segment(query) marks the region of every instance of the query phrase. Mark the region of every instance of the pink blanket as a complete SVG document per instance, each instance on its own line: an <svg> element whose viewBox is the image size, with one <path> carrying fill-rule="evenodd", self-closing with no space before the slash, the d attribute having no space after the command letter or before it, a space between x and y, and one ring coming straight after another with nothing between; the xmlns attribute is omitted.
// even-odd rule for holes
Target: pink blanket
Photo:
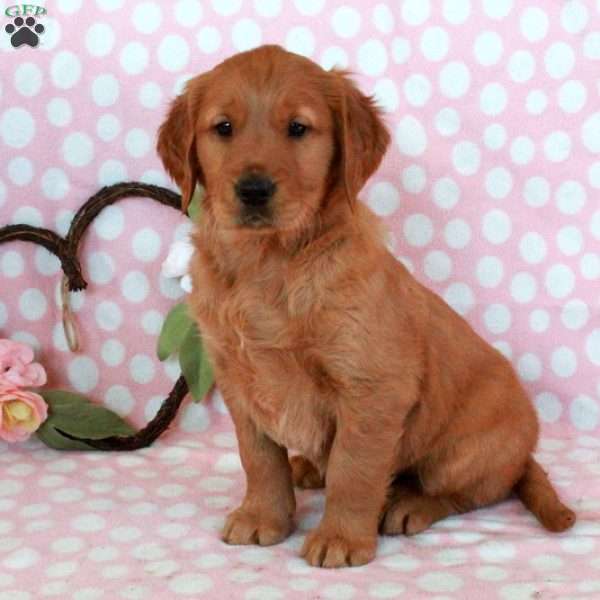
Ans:
<svg viewBox="0 0 600 600"><path fill-rule="evenodd" d="M269 548L225 546L218 537L225 515L241 501L244 483L231 422L217 393L207 405L185 404L175 428L150 450L124 455L56 453L33 441L19 446L0 443L0 599L18 600L58 596L79 600L198 597L261 600L288 598L356 599L371 598L596 598L600 596L600 130L600 4L594 0L443 0L367 1L353 0L233 0L150 2L60 0L46 3L47 14L16 16L21 4L0 15L0 225L25 221L64 233L75 210L100 186L128 179L170 185L154 152L154 137L169 102L189 76L207 69L234 52L267 42L279 43L328 67L335 65L352 69L362 90L375 94L386 111L394 142L381 169L363 191L363 198L390 227L390 248L416 275L470 321L477 331L512 359L538 410L544 430L538 454L565 499L578 511L578 525L565 535L548 535L516 501L444 521L418 537L382 538L376 561L362 568L332 572L310 568L296 555L305 533L317 523L323 506L323 494L299 492L298 530L285 544ZM118 411L138 426L153 416L178 374L177 362L158 363L155 342L164 315L183 293L176 281L163 279L158 271L172 241L189 231L187 219L148 200L131 199L104 211L87 234L80 257L90 288L71 297L81 329L82 353L68 352L60 323L58 262L43 249L22 242L0 246L0 336L23 340L36 348L36 358L48 368L51 386L77 390Z"/></svg>

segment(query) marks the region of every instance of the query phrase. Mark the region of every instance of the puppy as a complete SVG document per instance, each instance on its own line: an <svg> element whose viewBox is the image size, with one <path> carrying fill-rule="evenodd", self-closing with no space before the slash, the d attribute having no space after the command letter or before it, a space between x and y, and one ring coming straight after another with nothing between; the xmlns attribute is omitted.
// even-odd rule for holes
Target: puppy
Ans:
<svg viewBox="0 0 600 600"><path fill-rule="evenodd" d="M227 543L273 545L292 532L295 501L293 485L326 488L326 508L320 525L307 536L301 553L311 565L329 567L361 565L374 559L378 534L416 534L441 518L498 502L514 491L547 529L560 532L574 524L575 514L560 502L548 479L532 455L539 434L536 414L508 361L480 337L436 295L418 283L386 249L377 219L356 196L381 162L390 138L371 99L363 95L343 72L325 71L311 61L272 45L236 55L189 82L184 93L175 99L159 132L157 150L167 170L181 188L185 208L198 182L205 187L202 214L194 232L195 253L192 264L194 291L188 299L214 366L215 376L235 425L248 486L241 506L228 516L222 537ZM290 460L288 449L301 453Z"/></svg>

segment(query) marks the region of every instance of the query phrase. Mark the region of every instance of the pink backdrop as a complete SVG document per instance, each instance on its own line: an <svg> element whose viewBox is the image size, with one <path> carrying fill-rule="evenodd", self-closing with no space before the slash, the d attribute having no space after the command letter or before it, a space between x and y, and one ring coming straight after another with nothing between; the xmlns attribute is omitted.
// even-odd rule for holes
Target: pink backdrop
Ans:
<svg viewBox="0 0 600 600"><path fill-rule="evenodd" d="M257 598L305 597L318 587L324 598L382 598L429 593L464 598L487 585L505 599L549 589L592 596L600 578L600 563L593 555L600 529L585 519L598 518L600 396L600 1L472 0L373 2L354 0L230 0L159 2L58 0L48 3L39 47L12 48L2 16L0 35L0 223L30 223L65 232L74 211L100 186L128 179L170 185L154 152L154 137L169 102L190 76L208 69L230 54L263 43L279 43L324 65L349 67L363 91L377 95L394 140L382 167L365 188L362 198L387 221L391 250L512 360L538 408L545 434L541 456L584 520L573 535L548 540L516 503L449 522L414 540L388 539L375 566L337 576L306 568L294 556L302 535L275 549L234 549L221 546L216 533L225 515L240 499L243 482L230 423L217 393L208 405L185 405L174 431L152 450L134 456L56 455L32 443L10 450L0 442L0 461L7 464L0 486L0 589L29 595L38 585L50 595L80 588L81 597L149 597L142 592ZM176 363L159 364L153 351L162 318L182 293L177 283L158 274L171 242L187 233L186 219L148 200L133 199L105 211L88 233L80 256L90 288L71 297L82 332L83 352L68 353L60 324L58 263L45 250L21 243L0 246L0 335L32 343L51 376L51 384L81 391L140 424L152 416L178 374ZM316 522L323 498L301 494L301 534Z"/></svg>

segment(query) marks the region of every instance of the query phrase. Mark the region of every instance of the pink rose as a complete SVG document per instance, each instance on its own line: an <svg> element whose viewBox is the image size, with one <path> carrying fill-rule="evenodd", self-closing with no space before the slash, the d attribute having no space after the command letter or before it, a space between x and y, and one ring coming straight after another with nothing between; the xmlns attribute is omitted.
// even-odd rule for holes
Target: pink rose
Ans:
<svg viewBox="0 0 600 600"><path fill-rule="evenodd" d="M0 389L0 439L9 442L18 442L26 440L47 418L47 405L41 396L33 392L15 388L9 389Z"/></svg>
<svg viewBox="0 0 600 600"><path fill-rule="evenodd" d="M10 340L4 339L0 339L0 390L5 388L24 387L37 387L46 384L46 373L43 367L38 363L32 362L34 357L32 349L24 344Z"/></svg>

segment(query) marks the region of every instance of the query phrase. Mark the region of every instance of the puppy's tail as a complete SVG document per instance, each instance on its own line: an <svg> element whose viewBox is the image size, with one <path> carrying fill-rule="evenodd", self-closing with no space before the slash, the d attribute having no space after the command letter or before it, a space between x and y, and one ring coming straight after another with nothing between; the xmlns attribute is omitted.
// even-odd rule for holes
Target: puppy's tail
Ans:
<svg viewBox="0 0 600 600"><path fill-rule="evenodd" d="M546 473L538 463L530 456L527 462L524 474L515 486L515 492L524 504L536 517L545 528L554 532L562 532L573 526L576 520L576 514L561 502Z"/></svg>

